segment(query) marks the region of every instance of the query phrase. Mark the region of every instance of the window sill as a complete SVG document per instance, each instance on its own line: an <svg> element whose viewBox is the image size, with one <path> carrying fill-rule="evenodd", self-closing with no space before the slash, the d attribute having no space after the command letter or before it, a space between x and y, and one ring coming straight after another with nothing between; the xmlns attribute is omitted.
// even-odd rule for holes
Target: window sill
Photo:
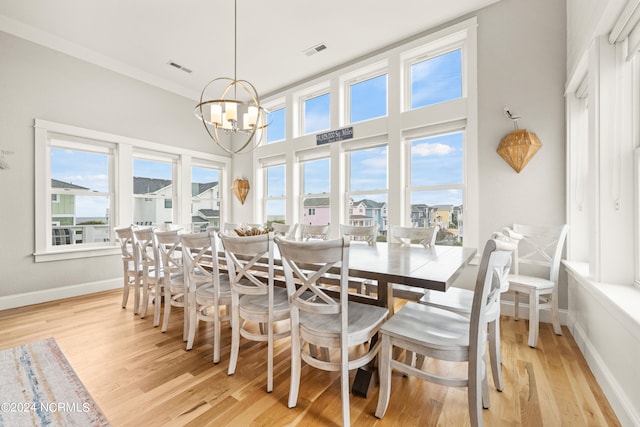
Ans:
<svg viewBox="0 0 640 427"><path fill-rule="evenodd" d="M61 250L37 252L33 254L35 263L46 262L63 260L76 259L105 256L116 255L121 253L120 249L116 247L110 246L108 247L90 247L67 249Z"/></svg>
<svg viewBox="0 0 640 427"><path fill-rule="evenodd" d="M563 261L568 273L590 294L596 299L601 302L603 306L611 316L617 319L621 324L628 325L630 332L640 339L640 312L638 308L640 305L640 288L634 284L627 285L596 282L589 277L589 265L584 262Z"/></svg>

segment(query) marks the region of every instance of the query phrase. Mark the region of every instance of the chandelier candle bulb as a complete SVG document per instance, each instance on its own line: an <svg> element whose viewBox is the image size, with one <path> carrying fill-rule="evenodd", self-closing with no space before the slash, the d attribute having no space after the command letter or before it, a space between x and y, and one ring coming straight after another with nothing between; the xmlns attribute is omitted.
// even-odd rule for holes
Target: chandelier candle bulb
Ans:
<svg viewBox="0 0 640 427"><path fill-rule="evenodd" d="M221 125L222 123L222 110L220 105L211 105L211 123L215 124L216 125Z"/></svg>
<svg viewBox="0 0 640 427"><path fill-rule="evenodd" d="M225 105L225 109L227 121L237 121L237 106L235 103L231 102L226 102Z"/></svg>
<svg viewBox="0 0 640 427"><path fill-rule="evenodd" d="M232 129L232 125L231 121L228 117L228 112L226 111L222 113L222 128L225 129L231 130Z"/></svg>
<svg viewBox="0 0 640 427"><path fill-rule="evenodd" d="M258 112L258 108L254 106L249 106L247 116L248 114L248 122L245 123L247 123L249 127L253 127L256 125L257 121Z"/></svg>

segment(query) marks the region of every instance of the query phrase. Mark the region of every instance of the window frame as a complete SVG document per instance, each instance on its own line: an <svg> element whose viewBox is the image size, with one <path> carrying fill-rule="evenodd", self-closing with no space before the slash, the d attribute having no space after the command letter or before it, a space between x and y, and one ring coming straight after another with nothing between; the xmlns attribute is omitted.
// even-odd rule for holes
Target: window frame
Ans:
<svg viewBox="0 0 640 427"><path fill-rule="evenodd" d="M277 201L281 200L284 201L284 222L287 223L287 168L286 163L282 162L280 163L268 164L262 166L263 182L263 199L262 203L263 215L263 223L268 224L268 211L267 206L269 201ZM270 196L268 189L268 169L276 167L284 167L284 194L281 196Z"/></svg>
<svg viewBox="0 0 640 427"><path fill-rule="evenodd" d="M387 61L383 61L344 75L341 79L341 90L343 94L343 107L344 115L342 122L348 125L353 124L361 123L382 118L389 116L389 74ZM380 116L370 118L356 122L352 122L351 105L352 97L351 90L354 85L360 83L379 77L386 76L385 99L385 114Z"/></svg>
<svg viewBox="0 0 640 427"><path fill-rule="evenodd" d="M133 196L133 154L137 149L160 153L166 156L174 156L177 163L176 171L177 177L175 184L178 194L190 194L190 181L185 175L194 161L205 162L221 169L223 182L227 182L230 174L231 158L179 147L178 145L168 145L39 119L34 119L35 186L35 250L33 254L35 262L42 262L113 255L121 253L112 228L128 225L132 222ZM112 178L114 182L110 229L111 237L110 242L89 247L70 247L75 245L52 246L47 244L51 235L51 219L50 214L51 194L50 190L51 174L49 151L51 138L67 138L83 144L87 141L91 144L110 144L114 147L113 170ZM179 222L183 218L190 218L190 197L179 196L175 201L174 210L179 209L177 216ZM221 191L221 199L228 200L231 191L224 186ZM229 217L229 208L225 206L225 211L220 216Z"/></svg>
<svg viewBox="0 0 640 427"><path fill-rule="evenodd" d="M329 83L323 83L298 93L295 98L298 104L298 122L296 127L298 131L298 136L313 135L317 133L326 131L331 129L333 125L331 118L332 114L331 110L332 96ZM308 133L305 132L305 114L306 110L305 105L308 100L318 97L328 95L330 108L329 113L329 128L320 130L313 131Z"/></svg>
<svg viewBox="0 0 640 427"><path fill-rule="evenodd" d="M269 126L267 126L266 131L266 136L261 144L266 145L273 144L287 140L288 136L287 111L288 107L284 99L279 99L264 105L264 107L269 113L280 110L284 110L284 138L272 141L269 141ZM271 124L270 123L267 117L267 125Z"/></svg>

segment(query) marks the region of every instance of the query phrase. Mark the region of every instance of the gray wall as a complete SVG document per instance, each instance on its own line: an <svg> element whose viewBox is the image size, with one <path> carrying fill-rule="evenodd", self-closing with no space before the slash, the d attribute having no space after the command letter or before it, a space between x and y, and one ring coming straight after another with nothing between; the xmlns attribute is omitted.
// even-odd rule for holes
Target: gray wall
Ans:
<svg viewBox="0 0 640 427"><path fill-rule="evenodd" d="M195 102L13 36L0 31L0 51L3 57L0 66L0 149L14 152L6 157L11 169L0 170L0 222L2 226L0 252L0 297L10 295L122 277L120 256L101 257L53 262L35 263L32 255L35 249L34 222L34 118L38 118L160 143L187 147L198 151L211 152L212 146L192 112Z"/></svg>
<svg viewBox="0 0 640 427"><path fill-rule="evenodd" d="M550 0L527 1L523 0L503 0L478 12L478 83L480 206L480 241L507 224L518 223L553 225L565 223L565 127L564 86L566 78L566 1ZM519 127L537 133L543 146L518 175L496 152L500 139L513 129L512 123L502 114L505 105L522 118L518 121ZM566 274L562 271L560 287L560 308L567 308Z"/></svg>

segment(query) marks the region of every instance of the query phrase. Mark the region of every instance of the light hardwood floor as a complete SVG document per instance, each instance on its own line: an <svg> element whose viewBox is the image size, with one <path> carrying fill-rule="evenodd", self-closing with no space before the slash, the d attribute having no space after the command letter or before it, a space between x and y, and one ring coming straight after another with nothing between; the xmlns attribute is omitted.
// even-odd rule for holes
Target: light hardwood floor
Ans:
<svg viewBox="0 0 640 427"><path fill-rule="evenodd" d="M231 425L236 426L339 425L341 421L340 387L337 374L324 372L304 366L298 405L295 409L286 408L289 383L289 339L280 340L276 345L274 391L266 393L266 344L242 340L237 372L232 376L227 376L230 336L230 329L223 327L221 363L212 364L211 325L201 324L193 350L186 352L182 337L182 309L174 309L167 333L152 326L152 314L143 319L132 314L132 303L125 309L120 308L121 292L116 290L0 312L0 350L53 336L97 403L114 426L172 426ZM505 392L496 392L490 379L491 408L483 412L485 426L615 426L619 423L568 330L563 328L564 336L554 335L550 324L541 324L538 349L531 349L527 344L527 321L503 317L501 321ZM374 417L378 394L375 388L366 399L351 395L352 425L369 425L463 426L469 424L465 389L447 388L393 373L391 405L382 421ZM464 365L426 363L424 368L465 373Z"/></svg>

